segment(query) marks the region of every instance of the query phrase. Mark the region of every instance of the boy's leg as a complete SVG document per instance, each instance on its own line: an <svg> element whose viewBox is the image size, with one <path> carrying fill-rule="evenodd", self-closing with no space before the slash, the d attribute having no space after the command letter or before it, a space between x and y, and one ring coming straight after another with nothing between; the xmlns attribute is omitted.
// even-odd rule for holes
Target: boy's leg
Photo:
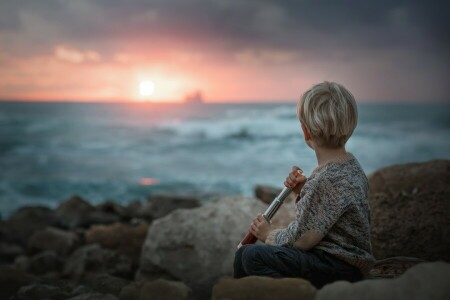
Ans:
<svg viewBox="0 0 450 300"><path fill-rule="evenodd" d="M309 272L307 259L305 256L306 253L300 250L277 246L261 244L254 244L241 247L237 252L235 256L234 269L234 277L239 278L252 275L273 277L277 278L286 277L306 277Z"/></svg>
<svg viewBox="0 0 450 300"><path fill-rule="evenodd" d="M261 244L254 244L241 247L236 254L234 265L234 277L239 278L252 275L261 276L266 276L278 278L285 277L300 277L309 280L315 286L319 288L328 283L338 280L356 281L361 279L361 273L354 267L320 250L305 251L284 247Z"/></svg>

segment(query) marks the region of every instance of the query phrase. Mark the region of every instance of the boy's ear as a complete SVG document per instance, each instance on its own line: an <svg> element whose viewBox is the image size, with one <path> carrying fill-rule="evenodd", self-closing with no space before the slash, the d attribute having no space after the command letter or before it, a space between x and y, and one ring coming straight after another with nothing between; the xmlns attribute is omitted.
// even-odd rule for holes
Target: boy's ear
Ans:
<svg viewBox="0 0 450 300"><path fill-rule="evenodd" d="M311 136L307 128L302 124L301 123L302 130L304 134L305 140L310 140L311 138Z"/></svg>

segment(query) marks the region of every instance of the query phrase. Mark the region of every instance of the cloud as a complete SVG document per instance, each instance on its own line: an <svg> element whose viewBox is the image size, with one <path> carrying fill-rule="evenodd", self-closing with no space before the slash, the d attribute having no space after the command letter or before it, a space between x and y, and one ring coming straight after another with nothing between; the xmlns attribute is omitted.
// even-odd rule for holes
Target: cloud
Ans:
<svg viewBox="0 0 450 300"><path fill-rule="evenodd" d="M91 50L85 51L81 51L67 47L63 45L60 45L55 47L54 53L57 58L61 60L73 63L92 62L97 62L101 60L101 59L100 55L96 52Z"/></svg>

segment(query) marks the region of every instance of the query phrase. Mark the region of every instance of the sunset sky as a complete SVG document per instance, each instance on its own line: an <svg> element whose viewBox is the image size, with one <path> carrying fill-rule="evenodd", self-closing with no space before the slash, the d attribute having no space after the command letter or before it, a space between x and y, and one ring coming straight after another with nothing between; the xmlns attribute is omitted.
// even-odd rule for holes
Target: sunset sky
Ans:
<svg viewBox="0 0 450 300"><path fill-rule="evenodd" d="M136 0L26 0L14 1L2 0L0 4L0 99L7 100L142 101L180 101L187 95L199 90L207 101L292 101L313 84L325 80L337 81L347 86L360 101L449 101L450 79L450 3L446 1L290 1L160 0L156 1Z"/></svg>

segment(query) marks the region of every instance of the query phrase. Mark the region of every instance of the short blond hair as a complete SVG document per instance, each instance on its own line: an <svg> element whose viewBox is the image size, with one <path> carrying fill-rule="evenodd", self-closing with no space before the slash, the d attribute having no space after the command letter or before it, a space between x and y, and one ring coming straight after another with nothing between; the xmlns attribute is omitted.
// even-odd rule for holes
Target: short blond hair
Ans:
<svg viewBox="0 0 450 300"><path fill-rule="evenodd" d="M336 148L344 146L356 127L357 123L358 115L356 102L353 95L343 86L337 83L325 81L325 82L317 84L305 92L299 100L297 106L297 115L300 121L308 130L318 145L328 148Z"/></svg>

